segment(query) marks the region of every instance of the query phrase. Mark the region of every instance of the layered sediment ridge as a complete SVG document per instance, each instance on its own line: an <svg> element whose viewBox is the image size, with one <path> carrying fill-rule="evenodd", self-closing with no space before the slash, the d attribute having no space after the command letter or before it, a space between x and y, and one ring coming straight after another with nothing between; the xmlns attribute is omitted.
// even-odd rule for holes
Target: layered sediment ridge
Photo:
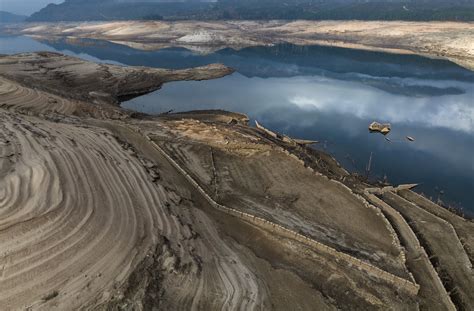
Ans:
<svg viewBox="0 0 474 311"><path fill-rule="evenodd" d="M19 82L24 86L35 89L39 89L62 97L79 101L87 101L94 104L101 104L118 105L122 99L131 98L157 90L166 82L189 80L202 80L219 78L232 73L232 69L220 64L213 64L205 66L181 70L173 70L139 67L127 67L105 64L98 64L85 61L81 59L51 52L42 52L38 53L26 53L0 57L0 68L3 77Z"/></svg>

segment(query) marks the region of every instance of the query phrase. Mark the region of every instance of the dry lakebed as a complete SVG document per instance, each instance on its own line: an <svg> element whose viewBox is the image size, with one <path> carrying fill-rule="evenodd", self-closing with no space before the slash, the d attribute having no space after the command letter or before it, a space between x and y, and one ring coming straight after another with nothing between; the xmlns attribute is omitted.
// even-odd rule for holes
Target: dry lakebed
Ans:
<svg viewBox="0 0 474 311"><path fill-rule="evenodd" d="M77 309L108 310L412 310L472 310L474 306L474 281L472 263L474 256L474 223L453 213L411 190L415 185L372 185L345 170L328 154L308 147L305 141L274 133L270 128L249 126L248 117L237 112L207 110L150 115L121 108L120 101L158 90L165 82L214 79L233 73L233 69L217 64L180 70L98 64L50 51L0 56L0 310L64 310ZM328 22L274 22L197 22L199 31L191 22L123 22L17 26L8 29L30 35L98 38L147 48L155 45L196 46L212 39L216 45L255 45L274 42L278 38L297 44L322 43L409 52L448 59L473 69L473 24L437 23L422 25L423 32L413 33L410 23L344 22L336 26ZM162 28L159 39L149 29ZM390 44L376 39L391 35Z"/></svg>

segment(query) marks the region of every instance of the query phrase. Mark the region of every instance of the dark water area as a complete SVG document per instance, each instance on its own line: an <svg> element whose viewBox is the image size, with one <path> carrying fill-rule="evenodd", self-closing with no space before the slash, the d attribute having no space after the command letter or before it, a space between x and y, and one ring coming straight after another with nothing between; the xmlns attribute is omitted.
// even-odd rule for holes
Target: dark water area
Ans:
<svg viewBox="0 0 474 311"><path fill-rule="evenodd" d="M236 68L235 74L217 80L194 82L176 82L164 85L161 90L123 103L125 108L156 114L170 110L179 111L202 109L222 109L246 113L253 120L257 120L267 127L294 137L321 141L314 147L332 154L347 170L363 173L371 153L373 154L371 179L387 178L392 184L419 183L417 191L456 207L461 208L468 214L474 214L474 73L448 61L431 59L412 55L402 55L318 46L279 45L271 47L250 47L239 51L224 49L206 55L181 48L166 49L158 51L144 51L117 44L94 40L82 40L73 44L65 40L39 42L25 37L0 37L0 53L7 54L43 50L56 51L98 62L168 68L187 68L218 62ZM392 123L392 132L387 136L391 142L381 135L369 133L367 127L373 121ZM407 141L406 136L415 137L415 142Z"/></svg>

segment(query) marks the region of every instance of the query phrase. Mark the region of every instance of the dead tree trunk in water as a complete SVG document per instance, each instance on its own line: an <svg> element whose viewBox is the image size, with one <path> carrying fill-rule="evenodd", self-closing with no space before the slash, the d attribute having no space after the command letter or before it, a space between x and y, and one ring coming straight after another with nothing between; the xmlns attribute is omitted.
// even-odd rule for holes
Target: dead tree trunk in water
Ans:
<svg viewBox="0 0 474 311"><path fill-rule="evenodd" d="M367 181L369 178L372 164L372 160L373 154L371 151L368 163L366 169L366 177Z"/></svg>

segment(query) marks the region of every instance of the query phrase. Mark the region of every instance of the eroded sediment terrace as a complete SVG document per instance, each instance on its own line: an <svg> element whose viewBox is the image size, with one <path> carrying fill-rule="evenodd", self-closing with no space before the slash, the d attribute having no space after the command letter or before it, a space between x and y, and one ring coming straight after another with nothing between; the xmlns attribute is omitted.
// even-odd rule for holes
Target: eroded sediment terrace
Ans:
<svg viewBox="0 0 474 311"><path fill-rule="evenodd" d="M246 309L292 308L329 310L354 308L367 309L416 309L430 305L449 310L455 307L469 308L473 303L467 288L472 285L471 247L472 223L457 217L433 203L427 203L407 189L367 190L368 185L348 173L326 154L310 149L289 138L281 140L260 129L249 127L245 116L235 113L210 111L148 116L121 109L117 104L121 97L153 90L168 81L220 77L233 71L223 66L216 65L181 71L98 65L53 53L34 53L0 57L0 306L12 310L24 308L43 309L105 308L155 306L165 309ZM456 267L433 240L441 238L429 227L411 227L411 222L422 218L419 214L409 212L410 208L428 214L440 225L454 228L445 241L458 243L452 249L462 260L462 266ZM446 274L460 289L454 293L444 281ZM440 256L439 263L431 261L432 255ZM412 202L409 209L401 198ZM418 241L420 231L426 240ZM421 262L414 257L425 254ZM118 84L128 88L113 88Z"/></svg>

